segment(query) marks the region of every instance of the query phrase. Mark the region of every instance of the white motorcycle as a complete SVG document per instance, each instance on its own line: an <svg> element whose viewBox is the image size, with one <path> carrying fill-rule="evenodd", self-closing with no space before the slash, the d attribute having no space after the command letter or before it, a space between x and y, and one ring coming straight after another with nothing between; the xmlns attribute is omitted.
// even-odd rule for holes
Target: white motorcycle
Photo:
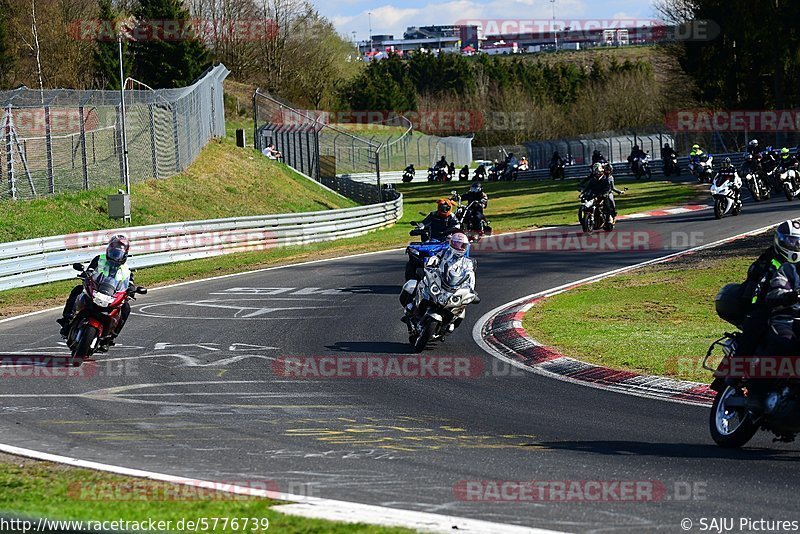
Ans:
<svg viewBox="0 0 800 534"><path fill-rule="evenodd" d="M400 294L400 301L404 308L405 314L402 321L408 326L409 341L415 352L422 352L430 341L442 339L453 332L465 318L466 308L469 304L477 303L481 300L473 290L475 277L474 270L474 260L466 257L448 258L445 252L445 257L436 265L428 264L423 270L421 281L410 280L405 283Z"/></svg>
<svg viewBox="0 0 800 534"><path fill-rule="evenodd" d="M711 184L710 192L714 201L714 214L716 219L720 219L729 214L736 216L740 214L742 206L741 200L736 192L741 189L741 184L738 175L735 180L736 184L722 176L718 176Z"/></svg>
<svg viewBox="0 0 800 534"><path fill-rule="evenodd" d="M790 201L796 198L800 193L800 176L796 169L788 169L779 174L779 178L785 195L787 200Z"/></svg>
<svg viewBox="0 0 800 534"><path fill-rule="evenodd" d="M704 154L695 162L690 163L690 171L697 179L701 183L706 182L710 183L713 175L713 156Z"/></svg>

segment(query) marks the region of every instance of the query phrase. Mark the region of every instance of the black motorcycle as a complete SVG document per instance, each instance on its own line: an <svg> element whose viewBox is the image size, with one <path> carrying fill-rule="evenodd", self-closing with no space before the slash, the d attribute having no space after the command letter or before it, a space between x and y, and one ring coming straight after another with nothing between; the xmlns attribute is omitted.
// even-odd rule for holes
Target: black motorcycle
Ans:
<svg viewBox="0 0 800 534"><path fill-rule="evenodd" d="M415 176L415 172L407 169L408 170L404 170L402 177L402 181L403 183L407 183L411 182L414 178Z"/></svg>
<svg viewBox="0 0 800 534"><path fill-rule="evenodd" d="M453 190L451 199L457 202L458 206L455 212L455 217L459 221L459 225L471 242L479 241L483 236L492 235L492 229L490 223L483 214L483 210L488 204L488 200L478 201L473 201L466 205L461 203L461 196Z"/></svg>
<svg viewBox="0 0 800 534"><path fill-rule="evenodd" d="M553 180L565 180L565 165L563 161L554 162L549 166L550 171L550 175Z"/></svg>
<svg viewBox="0 0 800 534"><path fill-rule="evenodd" d="M740 174L743 178L747 186L751 193L752 198L756 202L769 199L771 194L771 188L768 184L766 175L758 162L750 155L749 155L742 167Z"/></svg>
<svg viewBox="0 0 800 534"><path fill-rule="evenodd" d="M681 172L677 153L673 153L667 157L663 160L664 170L664 174L668 177L673 175L680 176Z"/></svg>
<svg viewBox="0 0 800 534"><path fill-rule="evenodd" d="M611 217L606 211L606 199L609 193L601 195L596 195L589 191L583 191L579 198L581 204L578 211L578 220L582 228L585 233L592 233L599 230L614 231L615 223L611 222Z"/></svg>
<svg viewBox="0 0 800 534"><path fill-rule="evenodd" d="M644 155L645 156L633 158L630 164L633 175L637 180L643 177L652 178L652 171L649 164L650 160L649 152Z"/></svg>
<svg viewBox="0 0 800 534"><path fill-rule="evenodd" d="M770 431L776 436L774 441L791 442L800 431L800 381L790 373L771 373L771 377L762 371L769 369L783 369L781 362L797 362L796 358L783 359L774 357L737 357L737 350L741 337L741 332L727 333L712 343L703 362L703 368L714 372L715 377L710 387L716 394L710 412L709 425L712 438L717 445L726 448L739 448L746 444L759 429ZM748 312L741 296L742 284L727 284L718 294L715 300L717 315L740 330ZM723 358L715 368L708 363L718 346L722 349Z"/></svg>

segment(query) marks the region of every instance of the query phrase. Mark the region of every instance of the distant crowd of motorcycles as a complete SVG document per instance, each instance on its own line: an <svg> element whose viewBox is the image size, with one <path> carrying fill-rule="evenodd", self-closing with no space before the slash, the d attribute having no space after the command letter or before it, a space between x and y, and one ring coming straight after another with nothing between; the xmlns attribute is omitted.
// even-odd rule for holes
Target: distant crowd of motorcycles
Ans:
<svg viewBox="0 0 800 534"><path fill-rule="evenodd" d="M514 153L508 153L503 160L495 159L492 165L488 167L482 163L473 172L473 181L516 181L520 173L529 170L529 163L526 157L516 158ZM453 162L447 163L445 155L427 170L427 182L445 182L454 181L457 176L458 181L467 181L471 178L469 165L465 165L461 168L456 177L456 167ZM416 170L412 163L403 171L402 182L407 183L413 181L416 175Z"/></svg>

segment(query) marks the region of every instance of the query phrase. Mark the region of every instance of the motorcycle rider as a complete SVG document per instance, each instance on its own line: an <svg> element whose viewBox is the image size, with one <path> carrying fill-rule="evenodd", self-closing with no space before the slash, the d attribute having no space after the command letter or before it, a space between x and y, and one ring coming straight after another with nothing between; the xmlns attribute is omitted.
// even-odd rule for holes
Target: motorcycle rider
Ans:
<svg viewBox="0 0 800 534"><path fill-rule="evenodd" d="M453 212L453 202L447 199L443 198L437 201L437 210L429 214L420 224L427 228L431 240L444 241L447 236L461 227Z"/></svg>
<svg viewBox="0 0 800 534"><path fill-rule="evenodd" d="M700 163L701 159L705 154L701 148L699 144L694 144L690 153L689 156L690 159L689 164L693 172L697 169L698 164Z"/></svg>
<svg viewBox="0 0 800 534"><path fill-rule="evenodd" d="M473 176L474 179L484 181L482 180L486 180L487 172L484 164L482 162L475 170Z"/></svg>
<svg viewBox="0 0 800 534"><path fill-rule="evenodd" d="M555 151L552 156L549 164L550 174L552 178L557 179L557 173L561 174L560 173L559 169L563 168L566 164L565 160L561 157L558 151Z"/></svg>
<svg viewBox="0 0 800 534"><path fill-rule="evenodd" d="M757 139L753 139L748 143L747 148L747 153L755 157L756 158L760 157L761 153L759 147L759 143Z"/></svg>
<svg viewBox="0 0 800 534"><path fill-rule="evenodd" d="M404 169L404 173L409 173L413 178L415 175L415 170L413 162L412 164L410 164Z"/></svg>
<svg viewBox="0 0 800 534"><path fill-rule="evenodd" d="M628 156L627 160L631 165L635 159L644 159L646 153L640 148L638 144L634 144L632 148L630 155Z"/></svg>
<svg viewBox="0 0 800 534"><path fill-rule="evenodd" d="M126 236L119 234L110 238L104 253L93 258L86 271L93 271L107 277L113 278L119 282L128 281L128 293L136 292L133 282L133 273L125 264L127 260L130 244ZM63 338L68 336L73 317L75 304L77 299L83 291L83 284L75 287L71 292L64 307L61 318L56 320L61 327L60 333ZM131 311L129 303L125 301L120 310L120 320L111 337L113 341L120 333Z"/></svg>
<svg viewBox="0 0 800 534"><path fill-rule="evenodd" d="M736 203L741 201L741 192L742 182L738 174L729 157L726 157L723 161L720 169L713 180L715 181L719 178L723 178L724 181L730 181L732 190L734 191Z"/></svg>
<svg viewBox="0 0 800 534"><path fill-rule="evenodd" d="M600 151L601 150L594 150L592 156L592 160L591 158L592 165L594 165L598 163L603 163L603 164L607 163L607 159L605 157Z"/></svg>
<svg viewBox="0 0 800 534"><path fill-rule="evenodd" d="M485 219L483 211L488 206L488 197L479 182L474 182L471 187L470 190L461 197L467 206L471 206L466 215L468 219L473 218L476 227L480 228L480 222Z"/></svg>
<svg viewBox="0 0 800 534"><path fill-rule="evenodd" d="M448 246L426 260L425 267L435 268L444 264L447 270L463 270L466 274L466 279L464 282L471 292L475 294L474 304L480 302L480 299L475 291L475 279L474 265L468 256L470 246L468 237L464 234L460 232L451 234L448 240ZM413 303L410 302L405 306L407 311L401 319L408 327L410 333L412 330L411 322L408 318L413 309ZM451 332L460 325L461 320L456 320L449 331Z"/></svg>
<svg viewBox="0 0 800 534"><path fill-rule="evenodd" d="M589 175L581 180L579 183L579 189L583 189L586 185L590 183L594 180L599 178L603 173L604 164L599 162L591 166Z"/></svg>
<svg viewBox="0 0 800 534"><path fill-rule="evenodd" d="M775 271L769 282L769 290L765 298L765 305L769 310L769 327L766 331L766 336L757 353L767 356L796 356L798 337L794 327L795 319L800 317L800 274L796 266L800 260L800 220L787 220L776 228L775 248L784 261Z"/></svg>
<svg viewBox="0 0 800 534"><path fill-rule="evenodd" d="M661 151L661 159L665 162L672 159L672 158L677 156L676 151L667 143L665 143Z"/></svg>
<svg viewBox="0 0 800 534"><path fill-rule="evenodd" d="M798 160L796 156L792 155L788 148L785 147L781 149L778 164L781 173L785 172L791 169L796 169L798 165Z"/></svg>
<svg viewBox="0 0 800 534"><path fill-rule="evenodd" d="M593 168L593 172L589 179L585 181L586 185L580 196L589 195L593 197L604 197L604 207L609 215L609 222L614 225L617 213L616 204L613 194L624 194L624 191L619 190L614 186L613 167L610 163L605 165L597 164ZM596 170L599 169L599 174Z"/></svg>
<svg viewBox="0 0 800 534"><path fill-rule="evenodd" d="M460 170L459 175L459 181L465 181L469 179L469 167L470 166L466 165Z"/></svg>

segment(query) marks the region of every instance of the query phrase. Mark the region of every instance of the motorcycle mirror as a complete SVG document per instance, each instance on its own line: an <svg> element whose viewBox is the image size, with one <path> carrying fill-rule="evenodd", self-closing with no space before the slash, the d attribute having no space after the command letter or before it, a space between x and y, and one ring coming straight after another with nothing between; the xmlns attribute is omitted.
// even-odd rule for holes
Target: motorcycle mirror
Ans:
<svg viewBox="0 0 800 534"><path fill-rule="evenodd" d="M73 269L80 272L83 272L84 269L82 264L80 263L74 263L72 266Z"/></svg>
<svg viewBox="0 0 800 534"><path fill-rule="evenodd" d="M137 294L146 295L148 291L147 288L143 287L139 286L141 287L137 287L135 291Z"/></svg>
<svg viewBox="0 0 800 534"><path fill-rule="evenodd" d="M418 223L415 221L411 221L410 224L412 226L417 226Z"/></svg>

